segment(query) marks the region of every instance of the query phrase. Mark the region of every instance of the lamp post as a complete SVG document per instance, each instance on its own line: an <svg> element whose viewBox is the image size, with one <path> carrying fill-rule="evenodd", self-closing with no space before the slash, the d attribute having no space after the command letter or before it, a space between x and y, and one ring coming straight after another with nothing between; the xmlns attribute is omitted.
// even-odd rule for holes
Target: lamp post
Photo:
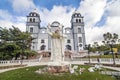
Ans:
<svg viewBox="0 0 120 80"><path fill-rule="evenodd" d="M90 65L90 44L86 45L85 46L86 50L88 50L88 55L89 63Z"/></svg>
<svg viewBox="0 0 120 80"><path fill-rule="evenodd" d="M115 65L115 59L113 51L113 43L112 43L110 44L109 44L111 51L113 59L113 65Z"/></svg>
<svg viewBox="0 0 120 80"><path fill-rule="evenodd" d="M99 65L101 56L100 50L100 46L97 46L97 50L99 55L97 59Z"/></svg>

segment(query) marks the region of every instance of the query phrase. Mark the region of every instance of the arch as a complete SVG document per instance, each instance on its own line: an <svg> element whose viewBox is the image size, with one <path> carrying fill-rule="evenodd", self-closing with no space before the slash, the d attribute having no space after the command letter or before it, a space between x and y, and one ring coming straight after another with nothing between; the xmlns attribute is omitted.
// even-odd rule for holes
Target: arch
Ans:
<svg viewBox="0 0 120 80"><path fill-rule="evenodd" d="M32 18L30 18L30 22L32 22Z"/></svg>
<svg viewBox="0 0 120 80"><path fill-rule="evenodd" d="M57 21L54 21L51 25L51 27L59 27L60 25L61 24Z"/></svg>
<svg viewBox="0 0 120 80"><path fill-rule="evenodd" d="M77 24L79 22L77 18L76 21Z"/></svg>
<svg viewBox="0 0 120 80"><path fill-rule="evenodd" d="M43 45L40 47L40 50L45 50L45 47L47 46Z"/></svg>
<svg viewBox="0 0 120 80"><path fill-rule="evenodd" d="M70 43L71 42L69 38L67 41L67 43Z"/></svg>
<svg viewBox="0 0 120 80"><path fill-rule="evenodd" d="M81 19L79 19L80 24L81 23Z"/></svg>
<svg viewBox="0 0 120 80"><path fill-rule="evenodd" d="M41 43L45 43L45 42L42 38Z"/></svg>
<svg viewBox="0 0 120 80"><path fill-rule="evenodd" d="M40 16L38 12L31 12L30 11L29 16L35 16L39 17Z"/></svg>
<svg viewBox="0 0 120 80"><path fill-rule="evenodd" d="M67 50L71 50L71 46L70 45L66 45Z"/></svg>
<svg viewBox="0 0 120 80"><path fill-rule="evenodd" d="M33 22L35 22L35 18L33 18Z"/></svg>
<svg viewBox="0 0 120 80"><path fill-rule="evenodd" d="M82 44L79 44L79 47L82 47Z"/></svg>
<svg viewBox="0 0 120 80"><path fill-rule="evenodd" d="M81 28L78 28L78 33L81 33Z"/></svg>

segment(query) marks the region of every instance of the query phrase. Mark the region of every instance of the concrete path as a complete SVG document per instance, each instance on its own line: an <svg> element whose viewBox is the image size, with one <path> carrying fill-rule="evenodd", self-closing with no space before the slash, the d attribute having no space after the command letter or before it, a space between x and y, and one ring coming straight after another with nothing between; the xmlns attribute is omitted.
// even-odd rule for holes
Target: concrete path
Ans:
<svg viewBox="0 0 120 80"><path fill-rule="evenodd" d="M105 66L101 66L104 68L112 69L113 70L120 71L120 67L115 67Z"/></svg>
<svg viewBox="0 0 120 80"><path fill-rule="evenodd" d="M25 68L23 67L15 67L17 68L13 68L3 69L0 70L0 73L12 70L21 68Z"/></svg>
<svg viewBox="0 0 120 80"><path fill-rule="evenodd" d="M7 71L16 69L21 68L32 66L47 65L49 63L47 62L29 62L31 63L27 63L27 66L21 67L12 68L4 69L0 69L0 73L5 72ZM120 71L120 67L115 67L105 66L101 66L104 68L112 69L118 71ZM85 63L78 61L68 61L72 64L82 64L83 65ZM25 62L25 64L26 64L26 63Z"/></svg>
<svg viewBox="0 0 120 80"><path fill-rule="evenodd" d="M46 65L48 63L40 62L36 62L32 63L28 63L27 66L22 67L18 67L5 69L0 69L0 73L12 70L22 68L32 66L37 66L42 65Z"/></svg>

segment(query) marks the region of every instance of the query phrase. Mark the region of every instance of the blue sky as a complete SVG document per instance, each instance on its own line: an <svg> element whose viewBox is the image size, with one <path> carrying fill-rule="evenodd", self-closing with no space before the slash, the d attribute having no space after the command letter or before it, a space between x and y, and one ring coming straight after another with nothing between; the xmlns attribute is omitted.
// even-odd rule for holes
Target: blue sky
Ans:
<svg viewBox="0 0 120 80"><path fill-rule="evenodd" d="M34 0L34 3L37 5L41 7L45 7L50 10L52 9L53 5L59 5L66 6L70 6L68 5L78 8L79 6L80 0Z"/></svg>
<svg viewBox="0 0 120 80"><path fill-rule="evenodd" d="M72 7L78 8L80 4L79 4L81 0L30 0L33 1L34 4L39 7L41 7L41 8L47 8L48 10L51 10L53 8L54 5L58 6L61 5L61 6L72 6ZM18 13L16 14L16 11L13 10L12 2L11 2L12 0L10 1L10 0L0 0L0 9L3 9L9 11L11 14L13 14L13 15L24 15L23 13L21 14ZM14 0L13 0L14 1ZM21 7L22 8L22 7ZM25 14L26 14L26 13Z"/></svg>
<svg viewBox="0 0 120 80"><path fill-rule="evenodd" d="M66 27L70 27L71 26L70 19L71 21L71 17L75 10L79 11L84 18L85 25L85 29L87 41L87 43L92 43L96 41L98 42L103 40L102 35L103 34L107 32L116 33L119 35L120 35L120 14L120 0L0 0L0 26L8 28L12 26L13 25L19 28L23 31L27 30L26 29L26 17L29 13L35 9L36 9L39 14L40 14L41 22L41 27L45 27L49 24L47 23L51 23L54 21L58 21Z"/></svg>

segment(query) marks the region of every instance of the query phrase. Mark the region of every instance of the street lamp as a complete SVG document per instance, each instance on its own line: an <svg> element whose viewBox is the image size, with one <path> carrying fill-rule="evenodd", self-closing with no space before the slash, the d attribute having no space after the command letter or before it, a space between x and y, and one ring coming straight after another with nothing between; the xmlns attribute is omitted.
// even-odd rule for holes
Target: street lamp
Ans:
<svg viewBox="0 0 120 80"><path fill-rule="evenodd" d="M111 51L113 59L113 65L115 65L115 59L113 51L113 43L112 43L110 44L109 44ZM112 42L112 41L111 40L111 42Z"/></svg>
<svg viewBox="0 0 120 80"><path fill-rule="evenodd" d="M90 65L90 44L86 45L85 46L86 50L88 50L88 55L89 63Z"/></svg>
<svg viewBox="0 0 120 80"><path fill-rule="evenodd" d="M99 59L101 58L100 47L101 46L97 46L97 50L99 55L97 59L99 65L100 61Z"/></svg>

